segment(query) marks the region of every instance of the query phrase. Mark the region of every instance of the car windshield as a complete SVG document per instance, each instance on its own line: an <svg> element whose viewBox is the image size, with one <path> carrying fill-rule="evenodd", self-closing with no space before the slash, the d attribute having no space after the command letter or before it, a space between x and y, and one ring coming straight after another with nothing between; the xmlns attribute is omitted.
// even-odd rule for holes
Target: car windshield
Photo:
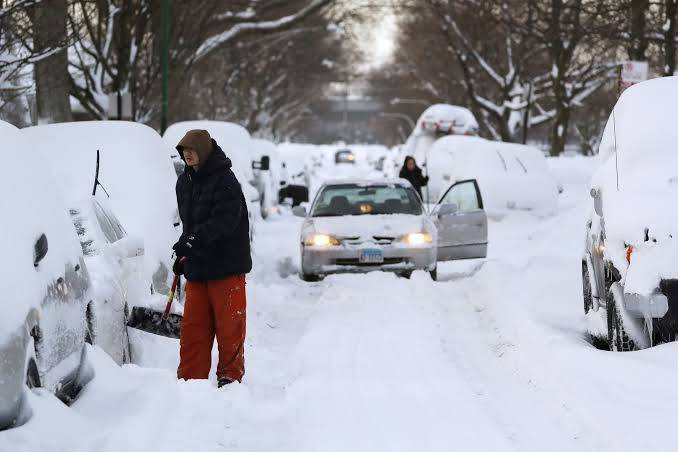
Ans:
<svg viewBox="0 0 678 452"><path fill-rule="evenodd" d="M311 216L318 217L357 215L402 214L417 215L422 214L422 206L416 193L412 188L393 184L373 185L363 186L356 184L342 184L326 186L317 197L312 210Z"/></svg>

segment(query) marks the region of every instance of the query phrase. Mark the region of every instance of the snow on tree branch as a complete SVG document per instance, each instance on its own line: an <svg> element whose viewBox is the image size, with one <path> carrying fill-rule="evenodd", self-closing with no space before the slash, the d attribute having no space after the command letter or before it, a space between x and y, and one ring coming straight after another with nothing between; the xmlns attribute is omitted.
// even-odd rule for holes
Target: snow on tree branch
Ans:
<svg viewBox="0 0 678 452"><path fill-rule="evenodd" d="M198 61L206 56L216 49L232 40L243 33L257 31L274 31L291 25L303 19L314 12L329 4L333 0L312 0L309 4L297 12L293 14L274 20L264 21L242 22L236 24L224 32L217 34L206 39L198 48L193 57L193 61Z"/></svg>

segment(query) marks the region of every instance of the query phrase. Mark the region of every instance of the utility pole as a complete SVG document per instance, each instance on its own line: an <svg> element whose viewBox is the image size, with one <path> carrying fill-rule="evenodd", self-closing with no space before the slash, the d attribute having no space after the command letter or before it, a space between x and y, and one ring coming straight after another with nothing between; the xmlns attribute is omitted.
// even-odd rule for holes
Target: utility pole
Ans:
<svg viewBox="0 0 678 452"><path fill-rule="evenodd" d="M170 2L170 0L161 0L161 40L160 44L161 82L161 134L163 134L167 128L168 116L168 76L169 54Z"/></svg>
<svg viewBox="0 0 678 452"><path fill-rule="evenodd" d="M533 84L530 82L528 83L526 103L524 114L523 121L522 145L527 143L529 123L529 117L532 99Z"/></svg>

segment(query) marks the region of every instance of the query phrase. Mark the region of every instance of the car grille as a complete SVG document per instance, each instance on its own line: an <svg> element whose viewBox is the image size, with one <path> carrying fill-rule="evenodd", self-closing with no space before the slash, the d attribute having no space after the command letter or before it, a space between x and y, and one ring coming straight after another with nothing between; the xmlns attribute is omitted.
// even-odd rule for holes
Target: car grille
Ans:
<svg viewBox="0 0 678 452"><path fill-rule="evenodd" d="M372 238L373 244L378 245L390 245L395 241L395 237L381 236L373 236ZM362 239L364 238L358 236L354 237L342 237L341 240L344 243L351 245L358 245L366 243L366 239Z"/></svg>
<svg viewBox="0 0 678 452"><path fill-rule="evenodd" d="M366 267L373 266L377 266L402 263L406 260L403 258L384 258L383 263L362 263L356 258L343 258L335 260L335 265L354 266L362 266Z"/></svg>
<svg viewBox="0 0 678 452"><path fill-rule="evenodd" d="M395 239L395 237L377 236L373 236L374 242L380 245L388 245L392 243Z"/></svg>

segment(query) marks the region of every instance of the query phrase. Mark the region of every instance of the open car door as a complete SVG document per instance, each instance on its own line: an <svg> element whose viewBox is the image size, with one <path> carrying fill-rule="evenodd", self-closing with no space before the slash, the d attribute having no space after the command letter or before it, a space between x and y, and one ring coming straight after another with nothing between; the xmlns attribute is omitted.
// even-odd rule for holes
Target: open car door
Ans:
<svg viewBox="0 0 678 452"><path fill-rule="evenodd" d="M488 233L487 218L483 205L481 194L476 180L472 179L457 182L448 189L434 209L431 215L438 231L438 261L445 261L461 259L485 258L487 254Z"/></svg>

